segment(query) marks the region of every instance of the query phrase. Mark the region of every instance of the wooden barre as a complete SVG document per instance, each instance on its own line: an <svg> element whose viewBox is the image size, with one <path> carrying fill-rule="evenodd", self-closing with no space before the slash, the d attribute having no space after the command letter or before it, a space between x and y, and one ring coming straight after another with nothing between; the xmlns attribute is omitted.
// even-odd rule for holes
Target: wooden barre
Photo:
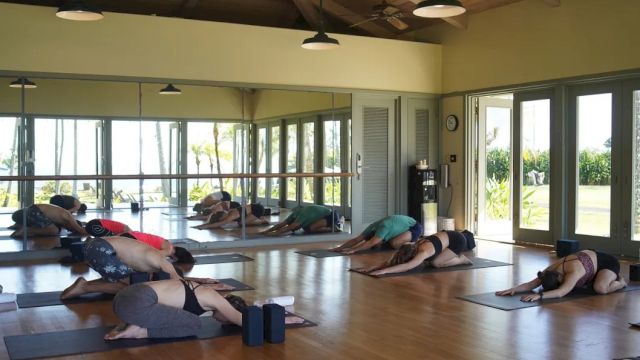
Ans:
<svg viewBox="0 0 640 360"><path fill-rule="evenodd" d="M240 179L247 178L251 179L260 178L313 178L352 177L354 173L261 173L255 173L251 174L202 174L198 175L180 174L159 174L141 175L137 174L125 175L48 175L26 176L0 176L0 181L39 181L52 180L56 181L71 180L110 180L163 179L216 179L235 178Z"/></svg>

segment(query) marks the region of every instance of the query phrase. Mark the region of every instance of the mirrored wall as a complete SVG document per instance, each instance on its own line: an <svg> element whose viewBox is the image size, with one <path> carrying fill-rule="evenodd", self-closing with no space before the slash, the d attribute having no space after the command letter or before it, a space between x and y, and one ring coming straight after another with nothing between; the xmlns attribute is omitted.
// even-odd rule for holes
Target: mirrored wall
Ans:
<svg viewBox="0 0 640 360"><path fill-rule="evenodd" d="M95 219L111 219L127 224L131 229L154 234L198 248L214 242L252 239L260 245L260 239L268 237L259 233L285 219L296 206L323 205L349 220L350 214L350 173L351 94L209 86L202 85L38 78L23 79L14 87L8 86L18 78L0 78L0 252L48 249L60 247L60 237L69 234L63 225L60 235L33 231L34 237L15 232L12 213L34 204L47 204L54 194L71 195L88 206L85 214L73 214L80 223ZM193 227L209 222L216 225L219 221L200 216L195 219L186 218L195 215L194 206L209 194L222 191L228 192L240 218L212 228L201 230ZM264 209L258 221L253 221L251 204L260 204ZM333 235L344 229L337 221L329 231L312 236ZM306 236L301 230L290 236ZM228 204L221 209L230 213Z"/></svg>

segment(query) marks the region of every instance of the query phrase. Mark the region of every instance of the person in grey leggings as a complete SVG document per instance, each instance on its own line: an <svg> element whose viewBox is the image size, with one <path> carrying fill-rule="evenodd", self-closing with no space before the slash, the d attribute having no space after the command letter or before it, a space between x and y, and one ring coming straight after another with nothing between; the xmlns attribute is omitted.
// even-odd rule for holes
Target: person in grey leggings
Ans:
<svg viewBox="0 0 640 360"><path fill-rule="evenodd" d="M247 306L243 299L237 296L231 295L224 297L211 287L186 280L163 280L132 285L118 292L113 302L113 311L123 322L104 336L105 340L112 340L124 338L167 338L192 336L197 334L201 326L199 316L205 312L212 311L215 319L223 323L231 323L241 326L242 322L241 310Z"/></svg>

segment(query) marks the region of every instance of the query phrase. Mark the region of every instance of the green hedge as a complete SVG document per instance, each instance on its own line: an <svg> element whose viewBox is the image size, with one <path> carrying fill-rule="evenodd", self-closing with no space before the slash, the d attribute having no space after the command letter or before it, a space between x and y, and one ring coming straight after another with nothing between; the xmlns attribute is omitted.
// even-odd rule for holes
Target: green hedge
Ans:
<svg viewBox="0 0 640 360"><path fill-rule="evenodd" d="M579 153L579 165L580 163L579 175L580 185L609 185L611 182L611 157L610 150L602 151L584 150ZM498 182L502 182L508 180L510 176L509 160L511 155L509 151L505 149L492 149L486 153L487 163L487 178L493 178ZM549 151L541 152L529 152L525 153L523 164L523 174L528 174L530 171L545 172L544 183L547 184L550 178L549 169Z"/></svg>

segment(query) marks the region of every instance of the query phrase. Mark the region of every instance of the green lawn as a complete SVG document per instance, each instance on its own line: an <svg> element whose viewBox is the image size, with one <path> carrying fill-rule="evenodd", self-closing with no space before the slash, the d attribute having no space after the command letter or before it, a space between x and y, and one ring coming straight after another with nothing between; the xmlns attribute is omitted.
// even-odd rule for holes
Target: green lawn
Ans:
<svg viewBox="0 0 640 360"><path fill-rule="evenodd" d="M580 186L578 194L578 201L579 207L577 216L578 226L577 232L581 234L597 235L602 236L609 236L610 212L610 186ZM523 186L523 194L533 188L534 192L529 199L535 205L529 210L526 208L522 215L522 219L526 223L525 227L533 229L548 229L547 223L549 216L549 185L542 185L540 186Z"/></svg>

